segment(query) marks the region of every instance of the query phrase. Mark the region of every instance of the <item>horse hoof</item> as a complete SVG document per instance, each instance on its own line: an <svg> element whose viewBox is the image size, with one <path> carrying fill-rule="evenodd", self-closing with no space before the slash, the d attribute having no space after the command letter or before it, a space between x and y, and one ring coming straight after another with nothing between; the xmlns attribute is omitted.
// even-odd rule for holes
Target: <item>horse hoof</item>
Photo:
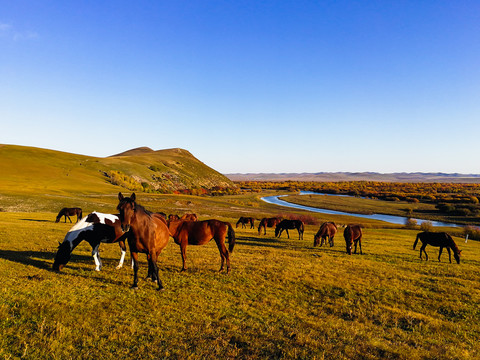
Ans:
<svg viewBox="0 0 480 360"><path fill-rule="evenodd" d="M138 290L138 286L136 285L134 285L130 287L132 288L130 289L134 290Z"/></svg>
<svg viewBox="0 0 480 360"><path fill-rule="evenodd" d="M157 288L157 291L161 292L165 291L165 288L161 287L163 288Z"/></svg>

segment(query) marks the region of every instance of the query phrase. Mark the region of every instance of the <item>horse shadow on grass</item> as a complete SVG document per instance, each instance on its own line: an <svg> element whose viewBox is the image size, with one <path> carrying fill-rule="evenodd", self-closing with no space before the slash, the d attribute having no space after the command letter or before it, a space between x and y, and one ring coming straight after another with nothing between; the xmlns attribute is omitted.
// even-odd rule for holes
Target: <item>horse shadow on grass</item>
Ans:
<svg viewBox="0 0 480 360"><path fill-rule="evenodd" d="M281 240L282 239L265 237L263 238L255 237L241 236L237 236L235 242L235 243L243 247L245 246L260 247L264 247L279 248L279 249L288 247L288 244Z"/></svg>
<svg viewBox="0 0 480 360"><path fill-rule="evenodd" d="M22 251L4 250L0 250L0 258L10 261L16 262L24 265L28 265L36 267L40 269L48 270L52 270L52 263L46 260L53 260L54 255L50 252L40 251Z"/></svg>

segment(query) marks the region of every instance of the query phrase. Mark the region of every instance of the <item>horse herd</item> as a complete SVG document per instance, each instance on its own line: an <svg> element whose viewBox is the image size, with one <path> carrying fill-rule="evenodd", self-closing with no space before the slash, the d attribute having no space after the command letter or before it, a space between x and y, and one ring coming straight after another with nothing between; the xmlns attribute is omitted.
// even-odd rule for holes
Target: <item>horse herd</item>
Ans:
<svg viewBox="0 0 480 360"><path fill-rule="evenodd" d="M101 270L102 264L99 252L100 243L113 243L118 242L121 249L121 256L117 269L123 266L126 251L125 240L129 245L134 273L132 288L138 288L138 252L147 254L148 268L147 278L158 284L158 290L163 290L163 285L158 274L157 260L160 253L167 246L170 236L180 246L182 261L182 271L186 271L186 245L203 245L214 239L219 250L221 261L220 272L226 267L226 272L230 272L230 256L235 246L235 231L230 223L214 219L199 221L195 214L186 214L181 217L170 215L167 220L166 214L150 212L136 202L135 192L129 198L118 193L118 215L93 212L82 218L82 210L78 208L65 208L60 211L56 219L57 223L63 215L71 221L70 216L77 215L77 222L69 231L58 248L53 265L53 270L60 271L68 262L74 249L85 239L91 246L97 272ZM460 251L448 233L422 232L417 235L413 248L421 241L420 260L423 252L428 260L425 247L429 244L440 248L438 258L439 262L444 247L448 250L450 262L452 249L455 260L460 263ZM275 227L275 237L280 237L284 230L289 237L289 230L296 229L302 241L305 226L301 220L292 220L275 217L262 219L258 227L258 234L266 233L266 227ZM347 254L352 254L352 247L357 254L357 243L361 254L363 254L361 244L362 234L361 225L347 225L343 232ZM328 242L330 247L334 247L334 238L338 230L335 222L324 222L314 237L314 246L322 246ZM254 218L241 216L235 227L241 224L243 229L248 225L254 229ZM228 249L224 243L228 237Z"/></svg>

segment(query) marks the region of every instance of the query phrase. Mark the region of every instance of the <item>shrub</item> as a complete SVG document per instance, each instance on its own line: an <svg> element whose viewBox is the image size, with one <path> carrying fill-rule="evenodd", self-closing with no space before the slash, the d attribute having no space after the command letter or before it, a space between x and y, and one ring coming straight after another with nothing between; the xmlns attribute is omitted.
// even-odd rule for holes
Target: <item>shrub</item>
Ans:
<svg viewBox="0 0 480 360"><path fill-rule="evenodd" d="M417 226L417 221L415 219L407 218L407 220L405 222L405 227L408 229L415 229Z"/></svg>
<svg viewBox="0 0 480 360"><path fill-rule="evenodd" d="M425 231L431 232L433 229L433 224L429 221L423 221L420 226L420 230Z"/></svg>

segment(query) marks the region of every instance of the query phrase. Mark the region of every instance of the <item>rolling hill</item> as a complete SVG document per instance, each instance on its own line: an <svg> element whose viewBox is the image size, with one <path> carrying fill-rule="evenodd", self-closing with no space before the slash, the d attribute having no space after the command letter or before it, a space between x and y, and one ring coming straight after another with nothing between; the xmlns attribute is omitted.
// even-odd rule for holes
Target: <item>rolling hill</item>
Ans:
<svg viewBox="0 0 480 360"><path fill-rule="evenodd" d="M48 195L67 196L74 194L92 195L99 194L115 194L119 191L140 191L164 193L169 193L191 189L202 191L218 188L231 188L235 187L232 181L195 158L189 151L178 148L154 151L148 148L133 149L123 153L104 158L100 158L38 148L12 145L0 145L0 203L4 203L5 197L22 195L29 197Z"/></svg>

